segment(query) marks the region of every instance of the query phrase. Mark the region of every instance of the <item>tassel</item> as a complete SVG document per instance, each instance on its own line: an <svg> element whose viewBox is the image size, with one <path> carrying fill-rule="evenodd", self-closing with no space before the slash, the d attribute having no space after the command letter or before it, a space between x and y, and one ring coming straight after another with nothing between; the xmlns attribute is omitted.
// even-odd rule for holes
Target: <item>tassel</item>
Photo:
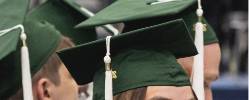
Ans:
<svg viewBox="0 0 249 100"><path fill-rule="evenodd" d="M198 54L195 56L194 57L193 67L191 77L192 87L198 99L199 100L205 100L204 87L204 40L203 35L205 30L205 26L201 21L202 15L203 17L203 12L201 4L201 0L198 0L198 8L196 12L196 13L198 17L198 21L195 25L195 45L199 54Z"/></svg>
<svg viewBox="0 0 249 100"><path fill-rule="evenodd" d="M30 70L29 52L27 47L26 44L26 35L25 33L21 33L21 39L23 43L23 46L21 48L21 57L22 73L22 78L23 90L24 100L33 100L32 84L32 80Z"/></svg>
<svg viewBox="0 0 249 100"><path fill-rule="evenodd" d="M203 42L204 44L203 39L203 29L204 25L202 23L198 22L195 26L196 35L195 36L195 44L197 48L199 54L195 56L194 57L194 62L192 72L192 78L191 76L192 83L192 87L195 92L198 99L199 100L204 100L205 97L204 92L204 47Z"/></svg>
<svg viewBox="0 0 249 100"><path fill-rule="evenodd" d="M21 33L20 37L22 41L23 45L21 48L21 60L22 78L23 94L23 99L26 100L33 100L32 84L32 80L30 70L29 53L28 49L26 45L26 37L27 39L25 32L24 34L24 29L23 25L17 25L11 28L0 31L0 36L2 36L13 30L20 28L21 29Z"/></svg>
<svg viewBox="0 0 249 100"><path fill-rule="evenodd" d="M113 33L114 36L115 34L115 36L119 34L119 30L118 30L110 24L105 24L107 25L101 26L109 32Z"/></svg>
<svg viewBox="0 0 249 100"><path fill-rule="evenodd" d="M114 35L118 35L119 34L119 30L115 28L115 27L110 24L107 24L100 27L104 28L106 31L110 32ZM89 18L95 16L95 14L87 9L83 7L80 8L84 15L88 17Z"/></svg>
<svg viewBox="0 0 249 100"><path fill-rule="evenodd" d="M180 1L178 0L154 0L156 1L148 2L148 4L153 5L164 3L172 2L176 1Z"/></svg>
<svg viewBox="0 0 249 100"><path fill-rule="evenodd" d="M110 70L111 71L106 71L105 74L105 78L106 76L105 81L105 100L112 100L113 99L112 86L112 71Z"/></svg>
<svg viewBox="0 0 249 100"><path fill-rule="evenodd" d="M113 96L112 85L112 72L111 65L110 50L110 42L111 36L107 36L106 39L106 56L104 58L106 72L105 73L105 100L113 100Z"/></svg>

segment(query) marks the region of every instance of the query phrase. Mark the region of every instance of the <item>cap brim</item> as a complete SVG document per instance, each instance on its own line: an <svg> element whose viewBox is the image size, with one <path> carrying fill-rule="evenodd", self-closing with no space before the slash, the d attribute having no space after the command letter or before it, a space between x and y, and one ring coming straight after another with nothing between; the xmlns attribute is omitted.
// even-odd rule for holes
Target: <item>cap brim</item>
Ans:
<svg viewBox="0 0 249 100"><path fill-rule="evenodd" d="M19 24L22 24L24 19L24 17L28 9L29 0L12 1L6 0L2 0L0 3L0 8L1 6L0 13L1 11L0 17L1 21L0 22L0 30L2 30L13 27ZM0 60L16 49L17 44L19 40L19 34L20 30L14 30L16 31L12 31L2 36L0 36ZM10 10L11 8L11 11L6 11L9 10ZM16 9L17 8L19 9Z"/></svg>
<svg viewBox="0 0 249 100"><path fill-rule="evenodd" d="M111 56L115 56L119 52L126 49L133 48L146 48L160 50L167 50L173 53L177 58L191 56L197 54L195 46L190 36L182 19L179 19L153 26L144 28L114 36L111 39L111 44L110 48ZM104 67L103 57L104 57L106 52L106 48L105 39L101 39L88 43L69 49L62 51L58 53L61 59L64 63L73 77L74 77L78 84L84 84L92 81L94 74L100 67Z"/></svg>
<svg viewBox="0 0 249 100"><path fill-rule="evenodd" d="M90 18L76 26L78 28L83 27L98 26L106 24L110 24L114 23L130 21L138 19L142 19L154 17L167 16L176 14L182 11L193 4L197 0L176 0L169 2L159 4L151 5L146 4L146 0L118 0L106 8L102 10L94 16Z"/></svg>

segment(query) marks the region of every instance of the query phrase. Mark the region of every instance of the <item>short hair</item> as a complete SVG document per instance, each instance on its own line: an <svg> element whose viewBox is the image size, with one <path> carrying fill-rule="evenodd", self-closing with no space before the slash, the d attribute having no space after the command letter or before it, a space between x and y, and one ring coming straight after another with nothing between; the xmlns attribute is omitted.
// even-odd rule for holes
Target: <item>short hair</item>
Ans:
<svg viewBox="0 0 249 100"><path fill-rule="evenodd" d="M61 66L62 62L55 52L54 52L47 61L41 68L34 76L32 79L32 83L35 84L36 84L37 81L43 77L45 77L49 79L56 85L59 85L60 81L59 79L60 79L58 72L59 67ZM74 44L68 37L62 36L60 43L57 48L56 51L63 50L61 49L69 48L74 46Z"/></svg>

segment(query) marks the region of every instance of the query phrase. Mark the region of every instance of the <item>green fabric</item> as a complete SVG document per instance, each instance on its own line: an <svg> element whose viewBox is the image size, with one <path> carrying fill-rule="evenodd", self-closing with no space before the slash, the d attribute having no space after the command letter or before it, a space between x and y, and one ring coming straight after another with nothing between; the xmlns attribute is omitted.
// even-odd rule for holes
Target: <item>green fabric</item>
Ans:
<svg viewBox="0 0 249 100"><path fill-rule="evenodd" d="M0 86L0 99L4 99L8 96L15 91L16 85L13 85L17 83L16 82L20 81L17 77L19 73L20 76L20 71L15 70L8 66L16 65L15 60L16 56L13 52L18 49L17 47L20 35L20 30L14 30L0 37L0 81L1 79ZM1 18L0 25L0 30L4 30L5 29L10 28L18 24L22 24L26 13L28 8L29 0L1 0L0 3L0 20ZM12 72L12 73L9 77L10 72ZM20 70L20 68L18 68L16 69ZM8 10L12 9L11 10L11 11Z"/></svg>
<svg viewBox="0 0 249 100"><path fill-rule="evenodd" d="M146 4L150 4L156 2L158 2L158 0L145 0L146 2Z"/></svg>
<svg viewBox="0 0 249 100"><path fill-rule="evenodd" d="M129 31L134 30L139 28L148 26L153 25L166 21L172 20L172 18L166 17L158 17L160 18L155 18L143 19L134 21L126 22L125 25L124 31ZM191 11L189 12L190 9L186 9L183 13L179 14L180 15L173 16L173 20L175 18L183 18L183 19L186 24L186 26L191 34L191 36L194 40L195 36L194 25L197 21L198 20L196 16L195 12ZM216 34L212 28L206 21L207 20L203 19L204 24L208 25L207 26L207 31L204 32L204 41L205 45L212 43L214 43L218 42L218 40L216 36Z"/></svg>
<svg viewBox="0 0 249 100"><path fill-rule="evenodd" d="M59 34L57 30L53 26L46 22L35 22L26 20L23 24L24 24L26 35L27 33L27 44L29 51L30 60L31 72L33 76L41 67L47 60L50 56L51 54L55 52L55 50L59 44L61 37L60 32ZM22 44L20 40L18 39L17 39L19 43L16 48L18 48L14 51L13 51L7 56L0 61L1 70L0 71L0 80L5 80L0 82L0 97L1 99L5 99L17 92L17 90L21 88L21 67L20 60L21 62L20 55L20 49ZM10 34L12 33L7 33Z"/></svg>
<svg viewBox="0 0 249 100"><path fill-rule="evenodd" d="M0 25L0 30L4 30L5 29L10 28L18 24L20 24L22 23L24 19L24 15L26 14L28 8L29 0L1 0L0 3L0 20L1 18ZM10 53L16 49L17 43L19 36L19 34L20 30L16 30L14 31L13 31L8 34L1 37L0 38L0 60L2 59ZM10 10L12 11L9 11Z"/></svg>
<svg viewBox="0 0 249 100"><path fill-rule="evenodd" d="M151 49L160 51L165 50L170 51L177 58L191 56L197 54L196 49L190 36L182 19L178 19L172 21L161 24L140 29L129 32L124 33L117 36L112 36L111 41L110 48L111 56L115 56L120 52L126 49L146 49L151 48ZM84 44L78 46L73 48L62 51L58 53L62 61L63 61L67 68L78 84L85 84L89 82L93 81L93 77L96 71L100 68L104 67L103 57L105 56L106 50L106 46L105 39L100 39L102 40L98 40Z"/></svg>
<svg viewBox="0 0 249 100"><path fill-rule="evenodd" d="M45 3L33 10L31 11L33 12L29 13L28 18L37 21L46 21L52 24L64 35L71 38L75 44L80 44L91 41L96 40L96 35L95 28L83 29L75 29L74 26L78 24L80 22L85 20L86 18L79 10L79 6L75 4L72 0L63 0L65 1L60 0L54 1L56 0L52 1L49 1Z"/></svg>
<svg viewBox="0 0 249 100"><path fill-rule="evenodd" d="M77 26L79 27L83 27L98 26L104 24L114 23L119 22L123 22L125 23L125 27L124 31L129 31L149 26L158 24L164 22L180 18L183 18L189 30L192 34L191 34L193 39L194 37L193 25L197 22L197 17L195 13L195 12L197 8L196 0L181 0L159 4L153 5L146 5L145 1L146 2L155 2L158 0L119 0L114 3L108 7L104 9L98 13L93 17L90 18ZM207 26L207 30L204 35L204 40L205 44L208 44L218 42L218 40L216 36L216 34L210 25L206 22L205 18L204 17L204 22Z"/></svg>
<svg viewBox="0 0 249 100"><path fill-rule="evenodd" d="M216 34L213 29L207 22L204 18L203 20L204 24L208 25L207 26L207 29L204 33L204 41L205 45L213 43L218 42L218 40L216 36ZM195 13L193 12L188 14L187 13L184 17L183 15L184 22L185 21L188 28L193 38L194 38L195 35L194 26L193 26L198 20Z"/></svg>
<svg viewBox="0 0 249 100"><path fill-rule="evenodd" d="M69 0L61 2L57 1L50 2L46 3L39 7L33 10L32 13L26 14L29 4L29 0L12 0L8 1L6 0L2 0L0 3L0 12L3 12L0 16L1 19L0 24L0 30L12 27L18 24L23 24L27 35L27 44L29 51L31 70L32 75L34 75L54 52L58 45L60 41L61 37L60 31L65 32L64 36L65 35L73 38L75 42L79 44L85 42L89 41L94 40L96 36L94 28L85 30L81 29L73 29L74 26L85 19L82 13L79 12L73 8L71 4L67 3ZM0 80L4 80L0 82L0 99L5 99L17 92L17 90L21 88L21 66L20 51L22 43L19 38L20 36L20 30L15 30L0 37ZM10 12L9 9L13 9ZM55 23L55 26L51 25Z"/></svg>
<svg viewBox="0 0 249 100"><path fill-rule="evenodd" d="M57 2L65 2L65 3L73 8L79 12L81 12L84 16L84 12L83 14L82 11L80 8L81 6L75 2L77 0L48 0L48 3L50 1L59 3Z"/></svg>
<svg viewBox="0 0 249 100"><path fill-rule="evenodd" d="M113 95L116 95L120 93L128 90L146 86L189 86L191 85L189 79L187 75L181 66L177 63L176 59L172 53L165 51L159 51L144 49L132 49L130 50L125 50L124 52L120 52L118 55L113 57L112 60L112 69L117 72L117 78L113 80ZM94 77L94 79L93 100L104 100L105 95L105 70L103 66L99 71L97 71Z"/></svg>
<svg viewBox="0 0 249 100"><path fill-rule="evenodd" d="M114 23L131 21L141 19L150 18L154 17L167 16L174 15L179 13L193 4L197 0L178 0L176 1L163 3L154 5L150 5L146 4L146 0L118 0L112 4L99 12L95 16L88 19L82 23L76 26L79 27L99 26L100 25Z"/></svg>
<svg viewBox="0 0 249 100"><path fill-rule="evenodd" d="M54 26L49 23L44 21L40 22L29 21L27 20L24 24L26 30L27 36L29 39L27 42L29 50L30 55L30 59L31 69L32 75L36 73L36 71L40 69L40 68L56 50L59 45L61 38L61 36L59 32Z"/></svg>

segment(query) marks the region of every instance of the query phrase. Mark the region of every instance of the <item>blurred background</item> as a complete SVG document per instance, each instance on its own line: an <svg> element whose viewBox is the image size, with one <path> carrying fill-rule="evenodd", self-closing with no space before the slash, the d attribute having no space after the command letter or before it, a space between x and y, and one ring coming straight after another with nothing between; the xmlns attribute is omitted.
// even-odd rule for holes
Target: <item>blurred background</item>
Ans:
<svg viewBox="0 0 249 100"><path fill-rule="evenodd" d="M248 0L202 0L203 6L204 6L205 16L208 21L213 27L217 34L219 41L221 47L222 57L220 65L220 75L219 79L212 84L212 88L214 100L248 100ZM85 7L91 11L95 13L99 11L107 6L112 3L113 0L76 0L77 3ZM42 3L47 0L32 0L31 8ZM97 28L97 30L102 32L105 30ZM99 37L104 37L100 35Z"/></svg>
<svg viewBox="0 0 249 100"><path fill-rule="evenodd" d="M220 67L220 75L219 79L212 84L212 87L214 100L248 100L248 0L203 0L203 3L205 11L205 15L210 24L211 24L217 33L217 34L221 48L222 57Z"/></svg>

